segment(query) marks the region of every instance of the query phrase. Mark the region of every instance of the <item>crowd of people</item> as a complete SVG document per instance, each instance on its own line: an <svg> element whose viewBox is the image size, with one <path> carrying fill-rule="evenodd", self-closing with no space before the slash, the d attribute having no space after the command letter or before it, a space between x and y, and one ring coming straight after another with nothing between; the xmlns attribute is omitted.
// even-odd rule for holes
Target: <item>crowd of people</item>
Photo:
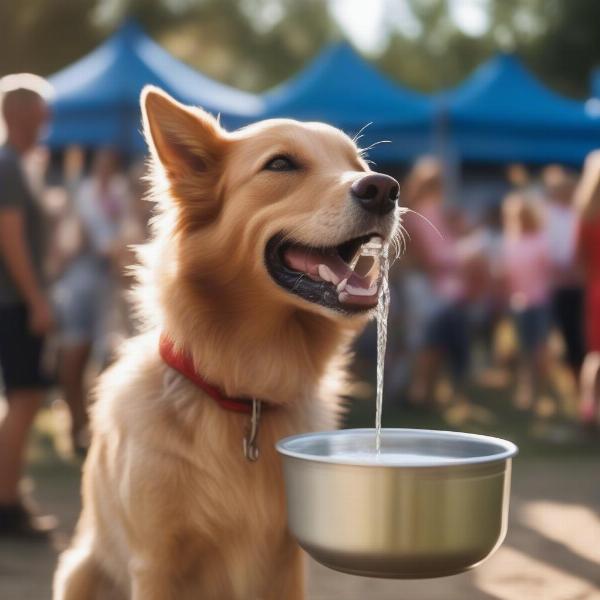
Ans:
<svg viewBox="0 0 600 600"><path fill-rule="evenodd" d="M421 158L404 180L401 197L406 250L391 272L390 356L386 365L388 398L398 390L415 406L435 403L434 385L445 372L457 403L465 399L476 367L494 364L497 333L501 323L512 322L517 341L515 406L532 410L541 394L550 386L549 338L553 330L561 333L565 361L578 385L581 421L587 424L599 423L597 380L600 367L600 155L600 151L589 156L581 176L560 166L548 166L534 179L521 166L510 169L511 191L479 211L469 211L446 195L443 166L436 158ZM151 205L143 200L140 163L125 169L117 152L108 148L97 149L91 157L76 147L64 153L58 185L48 185L48 154L35 148L50 114L45 100L48 85L37 77L20 75L0 79L6 142L0 148L0 367L6 409L0 424L0 534L44 537L54 523L35 514L24 504L19 489L27 440L36 413L52 387L69 408L73 450L84 454L88 445L87 415L90 368L100 370L108 363L119 335L130 335L134 330L124 291L131 285L125 267L133 262L130 246L146 238Z"/></svg>
<svg viewBox="0 0 600 600"><path fill-rule="evenodd" d="M477 211L467 211L460 203L450 201L444 191L444 167L437 159L426 157L417 162L403 184L402 203L407 209L403 219L407 250L390 274L395 299L392 303L394 331L401 332L390 350L392 366L388 371L392 391L404 387L406 400L415 405L435 403L434 387L443 372L451 382L454 401L464 400L478 367L491 367L501 362L495 351L500 326L511 324L516 339L514 403L521 410L533 409L542 395L556 396L551 371L550 338L556 332L562 342L562 359L571 374L575 388L579 390L579 414L584 425L598 424L597 384L600 316L600 151L588 156L582 175L558 165L546 166L535 178L521 165L512 165L507 172L507 193ZM396 369L394 365L408 362L408 368Z"/></svg>

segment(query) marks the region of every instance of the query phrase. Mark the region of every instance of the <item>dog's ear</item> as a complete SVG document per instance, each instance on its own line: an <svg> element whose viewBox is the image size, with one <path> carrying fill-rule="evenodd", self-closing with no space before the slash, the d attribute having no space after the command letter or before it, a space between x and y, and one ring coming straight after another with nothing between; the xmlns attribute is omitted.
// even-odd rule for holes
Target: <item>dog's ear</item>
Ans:
<svg viewBox="0 0 600 600"><path fill-rule="evenodd" d="M141 104L145 137L151 151L163 166L169 179L177 179L187 175L209 171L215 166L222 154L225 143L225 133L215 118L203 110L184 106L176 101L163 91L153 86L146 86L141 93Z"/></svg>

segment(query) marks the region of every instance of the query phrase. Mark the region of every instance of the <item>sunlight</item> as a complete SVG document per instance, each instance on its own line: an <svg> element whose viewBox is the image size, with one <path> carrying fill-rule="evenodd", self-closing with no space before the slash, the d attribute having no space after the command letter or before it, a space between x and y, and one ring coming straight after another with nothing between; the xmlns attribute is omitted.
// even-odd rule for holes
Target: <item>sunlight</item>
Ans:
<svg viewBox="0 0 600 600"><path fill-rule="evenodd" d="M382 29L385 29L383 22L384 16L384 0L372 0L368 2L361 0L332 0L330 4L331 12L346 35L359 47L367 51L373 51L380 50L381 38L386 36L381 35Z"/></svg>
<svg viewBox="0 0 600 600"><path fill-rule="evenodd" d="M585 580L569 573L546 562L538 560L528 554L506 545L498 550L497 554L481 567L472 572L474 580L479 588L498 600L564 600L576 598L593 598L597 590L596 586Z"/></svg>
<svg viewBox="0 0 600 600"><path fill-rule="evenodd" d="M568 504L549 501L529 502L522 510L522 521L529 527L547 538L564 545L572 552L587 560L599 563L600 569L600 519L595 511L585 506ZM577 531L577 535L573 536L573 531Z"/></svg>
<svg viewBox="0 0 600 600"><path fill-rule="evenodd" d="M383 52L391 31L396 30L411 39L421 33L421 25L412 12L409 3L405 0L371 0L367 3L363 0L330 0L331 13L347 36L361 49L367 52ZM489 11L489 0L451 0L449 6L450 17L464 34L475 37L483 35L490 27Z"/></svg>
<svg viewBox="0 0 600 600"><path fill-rule="evenodd" d="M451 0L450 5L450 15L458 27L464 34L475 37L483 35L488 29L490 25L489 12L489 0Z"/></svg>

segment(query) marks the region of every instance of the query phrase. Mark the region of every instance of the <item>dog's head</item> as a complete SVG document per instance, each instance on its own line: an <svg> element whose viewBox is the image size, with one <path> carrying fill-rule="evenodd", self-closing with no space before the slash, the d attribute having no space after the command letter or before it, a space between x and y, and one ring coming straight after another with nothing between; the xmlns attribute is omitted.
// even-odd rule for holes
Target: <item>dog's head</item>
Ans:
<svg viewBox="0 0 600 600"><path fill-rule="evenodd" d="M392 177L372 172L353 141L339 130L321 123L304 123L283 119L263 121L231 133L226 132L212 116L199 109L184 107L156 88L145 88L142 97L145 132L156 164L166 179L170 201L175 210L174 231L178 238L178 275L225 307L233 294L236 304L261 302L261 306L289 307L323 315L335 320L365 316L376 305L380 283L376 246L386 246L394 235L398 219L397 201L398 184ZM376 256L358 258L366 243Z"/></svg>

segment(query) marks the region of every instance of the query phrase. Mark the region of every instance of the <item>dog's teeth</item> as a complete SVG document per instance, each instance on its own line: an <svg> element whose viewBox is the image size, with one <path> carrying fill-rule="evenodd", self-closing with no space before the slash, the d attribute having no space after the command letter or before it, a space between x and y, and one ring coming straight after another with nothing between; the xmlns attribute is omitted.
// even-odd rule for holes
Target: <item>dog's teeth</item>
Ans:
<svg viewBox="0 0 600 600"><path fill-rule="evenodd" d="M349 298L349 294L345 292L341 292L338 296L338 301L340 302L344 302Z"/></svg>
<svg viewBox="0 0 600 600"><path fill-rule="evenodd" d="M318 267L318 273L320 278L325 281L330 282L331 280L331 272L329 268L325 265L323 264L319 264Z"/></svg>
<svg viewBox="0 0 600 600"><path fill-rule="evenodd" d="M339 282L339 278L328 266L324 264L320 264L318 267L318 271L319 277L325 281L332 283L335 285Z"/></svg>
<svg viewBox="0 0 600 600"><path fill-rule="evenodd" d="M345 278L338 284L336 289L338 293L342 292L346 287L348 280L348 278Z"/></svg>
<svg viewBox="0 0 600 600"><path fill-rule="evenodd" d="M353 295L360 296L372 296L376 294L378 290L377 284L373 284L368 288L359 288L349 285L346 286L346 291Z"/></svg>

